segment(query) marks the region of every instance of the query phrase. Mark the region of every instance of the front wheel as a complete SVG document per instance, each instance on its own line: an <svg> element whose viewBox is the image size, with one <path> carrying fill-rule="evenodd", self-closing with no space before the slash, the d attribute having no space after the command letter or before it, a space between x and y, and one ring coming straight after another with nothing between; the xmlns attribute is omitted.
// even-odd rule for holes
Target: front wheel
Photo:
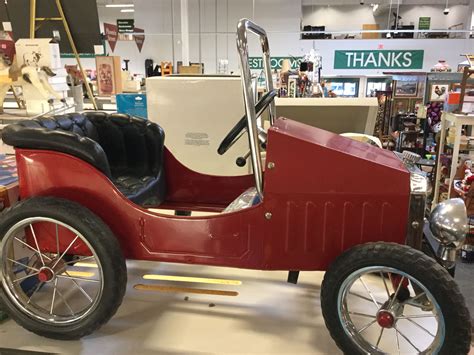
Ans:
<svg viewBox="0 0 474 355"><path fill-rule="evenodd" d="M62 340L77 339L92 333L112 317L121 303L126 287L126 265L117 240L106 224L89 210L78 204L67 200L44 197L36 197L23 201L2 213L0 219L0 305L18 324L39 335Z"/></svg>
<svg viewBox="0 0 474 355"><path fill-rule="evenodd" d="M470 318L464 299L456 283L446 270L435 261L424 254L407 246L390 243L371 243L357 246L345 252L337 258L326 273L322 284L321 297L322 310L326 325L332 337L345 354L382 354L386 353L411 354L445 354L460 355L469 353L471 335Z"/></svg>

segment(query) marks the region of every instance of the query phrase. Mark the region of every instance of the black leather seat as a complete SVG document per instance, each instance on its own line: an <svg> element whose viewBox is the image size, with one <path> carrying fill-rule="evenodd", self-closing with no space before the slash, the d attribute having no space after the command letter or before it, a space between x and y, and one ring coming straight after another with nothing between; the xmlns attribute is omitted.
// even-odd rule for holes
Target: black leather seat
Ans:
<svg viewBox="0 0 474 355"><path fill-rule="evenodd" d="M49 150L61 152L75 156L89 163L105 174L125 196L137 204L158 206L165 198L166 188L163 159L164 140L165 136L161 127L156 124L123 114L109 114L102 112L89 112L68 114L23 121L7 126L2 132L2 138L5 143L16 147L23 148Z"/></svg>

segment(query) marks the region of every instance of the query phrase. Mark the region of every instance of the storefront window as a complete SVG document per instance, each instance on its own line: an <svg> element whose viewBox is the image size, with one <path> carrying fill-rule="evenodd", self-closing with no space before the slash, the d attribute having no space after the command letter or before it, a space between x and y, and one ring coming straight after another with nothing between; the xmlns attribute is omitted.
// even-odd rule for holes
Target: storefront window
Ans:
<svg viewBox="0 0 474 355"><path fill-rule="evenodd" d="M329 79L326 79L328 90L333 92L337 97L357 97L359 89L359 78L333 78Z"/></svg>
<svg viewBox="0 0 474 355"><path fill-rule="evenodd" d="M389 82L391 82L391 79L387 78L367 78L366 95L366 97L375 97L377 91L385 91Z"/></svg>

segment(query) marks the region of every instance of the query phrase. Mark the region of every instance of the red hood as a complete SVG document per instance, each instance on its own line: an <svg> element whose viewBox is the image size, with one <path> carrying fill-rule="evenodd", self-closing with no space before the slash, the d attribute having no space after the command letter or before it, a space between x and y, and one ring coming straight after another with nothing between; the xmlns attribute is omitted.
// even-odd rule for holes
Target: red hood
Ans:
<svg viewBox="0 0 474 355"><path fill-rule="evenodd" d="M310 143L326 147L331 150L336 151L375 163L406 172L407 170L402 162L393 152L371 145L350 139L331 132L314 127L290 119L280 118L275 121L274 125L270 130L278 131L283 134L291 136Z"/></svg>

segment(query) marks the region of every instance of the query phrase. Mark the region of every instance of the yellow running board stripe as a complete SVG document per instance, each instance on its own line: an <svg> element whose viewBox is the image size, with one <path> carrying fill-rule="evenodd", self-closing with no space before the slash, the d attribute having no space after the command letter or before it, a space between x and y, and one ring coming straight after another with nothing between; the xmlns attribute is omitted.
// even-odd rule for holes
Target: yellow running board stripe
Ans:
<svg viewBox="0 0 474 355"><path fill-rule="evenodd" d="M193 283L205 283L209 284L232 285L241 285L242 283L241 281L237 280L218 279L210 278L188 277L184 276L162 275L152 274L148 274L143 276L143 279L147 280L168 281L186 282Z"/></svg>

